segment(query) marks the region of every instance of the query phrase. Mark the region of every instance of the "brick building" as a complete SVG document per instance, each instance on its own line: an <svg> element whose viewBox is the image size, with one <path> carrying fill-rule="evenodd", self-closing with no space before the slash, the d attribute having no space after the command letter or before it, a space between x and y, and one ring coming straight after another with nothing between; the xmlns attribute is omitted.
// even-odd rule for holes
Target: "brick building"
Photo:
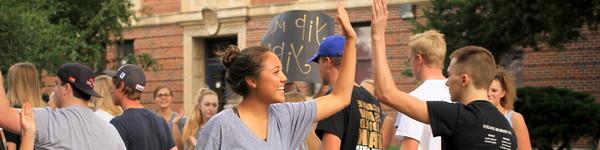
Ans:
<svg viewBox="0 0 600 150"><path fill-rule="evenodd" d="M223 83L217 78L223 78L219 74L218 64L212 50L224 44L235 44L242 48L259 44L273 16L289 10L310 10L321 11L334 17L336 4L336 0L132 0L138 18L128 30L123 34L126 41L120 44L119 48L110 50L108 59L112 59L124 50L138 54L147 53L154 57L164 67L160 70L146 72L148 83L147 89L142 96L143 102L146 106L152 109L156 107L152 101L152 92L158 85L166 85L174 90L174 101L176 109L184 107L186 111L191 109L194 104L193 96L199 88L206 84L214 88L223 88ZM585 39L579 42L568 44L567 50L563 51L549 49L536 52L530 51L525 51L522 60L511 66L518 76L519 86L549 86L566 87L600 96L600 53L596 51L600 48L600 36L584 32ZM409 68L407 64L408 52L407 42L412 26L410 22L401 18L401 5L412 4L416 18L422 21L421 9L429 4L426 0L388 0L390 14L388 28L386 32L388 37L386 42L389 63L396 83L403 91L411 91L417 83L412 78L404 76L400 73ZM369 26L371 11L371 1L365 0L347 0L346 4L352 21L358 30L370 31ZM359 76L369 76L370 67L364 67ZM363 57L361 62L369 64L369 57ZM385 109L390 114L395 115L391 109ZM340 32L338 24L335 31Z"/></svg>

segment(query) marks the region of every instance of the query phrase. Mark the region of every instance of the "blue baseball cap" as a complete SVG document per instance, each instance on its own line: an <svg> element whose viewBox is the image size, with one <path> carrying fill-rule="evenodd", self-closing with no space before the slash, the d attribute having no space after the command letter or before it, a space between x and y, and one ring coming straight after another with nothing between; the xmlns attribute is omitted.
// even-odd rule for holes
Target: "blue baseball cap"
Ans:
<svg viewBox="0 0 600 150"><path fill-rule="evenodd" d="M307 64L314 62L318 63L318 59L321 57L341 57L343 54L346 41L345 37L340 35L332 35L327 37L322 41L320 46L318 50L307 62Z"/></svg>

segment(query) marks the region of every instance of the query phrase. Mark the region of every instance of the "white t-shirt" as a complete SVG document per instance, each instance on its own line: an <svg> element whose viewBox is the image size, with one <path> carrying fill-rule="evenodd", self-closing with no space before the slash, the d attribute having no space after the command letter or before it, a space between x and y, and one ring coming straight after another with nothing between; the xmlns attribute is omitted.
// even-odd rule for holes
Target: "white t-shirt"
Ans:
<svg viewBox="0 0 600 150"><path fill-rule="evenodd" d="M115 117L113 115L101 109L99 109L94 112L94 113L103 120L107 122L111 122L109 121L111 120Z"/></svg>
<svg viewBox="0 0 600 150"><path fill-rule="evenodd" d="M399 112L397 117L396 122L397 129L395 134L397 138L401 139L405 137L409 137L416 140L420 142L418 150L441 150L441 137L433 137L432 131L430 125L424 124L409 117ZM450 102L450 96L448 88L445 84L446 80L425 80L422 84L409 94L410 95L416 97L421 100L428 101L445 101Z"/></svg>

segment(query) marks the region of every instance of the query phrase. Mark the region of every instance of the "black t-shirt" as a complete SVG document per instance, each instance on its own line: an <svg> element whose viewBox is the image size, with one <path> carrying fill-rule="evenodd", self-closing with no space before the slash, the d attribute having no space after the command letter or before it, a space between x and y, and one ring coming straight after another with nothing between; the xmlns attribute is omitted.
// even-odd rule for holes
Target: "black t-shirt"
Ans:
<svg viewBox="0 0 600 150"><path fill-rule="evenodd" d="M351 101L350 105L339 112L328 118L319 122L315 132L322 140L324 132L326 132L338 136L341 140L341 149L345 150L352 149L383 149L383 143L381 132L381 127L383 120L383 114L379 104L375 97L365 89L361 87L354 86L353 88Z"/></svg>
<svg viewBox="0 0 600 150"><path fill-rule="evenodd" d="M21 140L21 136L17 134L12 134L14 133L4 130L3 130L6 140L6 142L10 142L15 143L16 147L16 149L20 149Z"/></svg>
<svg viewBox="0 0 600 150"><path fill-rule="evenodd" d="M493 149L510 149L515 150L517 147L516 138L512 129L509 123L506 119L497 109L493 104L485 100L477 100L465 105L458 103L452 103L437 101L428 101L427 103L432 131L434 136L442 136L442 149L472 150Z"/></svg>
<svg viewBox="0 0 600 150"><path fill-rule="evenodd" d="M175 144L170 132L168 125L164 119L147 109L143 108L129 108L123 112L123 114L112 119L109 123L113 124L118 131L126 146L130 150L166 150L170 149L175 146Z"/></svg>

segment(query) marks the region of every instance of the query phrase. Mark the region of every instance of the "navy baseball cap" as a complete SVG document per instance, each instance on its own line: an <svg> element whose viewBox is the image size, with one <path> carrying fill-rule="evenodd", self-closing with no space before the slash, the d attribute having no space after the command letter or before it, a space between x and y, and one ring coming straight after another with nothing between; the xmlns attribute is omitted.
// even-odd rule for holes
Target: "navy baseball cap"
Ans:
<svg viewBox="0 0 600 150"><path fill-rule="evenodd" d="M320 46L318 50L307 62L307 64L314 62L318 63L318 59L321 57L341 57L343 54L346 41L345 37L340 35L332 35L327 37L322 41Z"/></svg>
<svg viewBox="0 0 600 150"><path fill-rule="evenodd" d="M93 90L95 84L95 80L94 71L90 68L87 66L81 64L75 63L68 63L60 66L57 70L57 75L60 80L64 82L69 83L74 87L79 90L91 96L98 97L102 98L101 97L98 93Z"/></svg>
<svg viewBox="0 0 600 150"><path fill-rule="evenodd" d="M134 89L142 93L145 88L146 80L144 72L139 66L131 64L124 64L115 71L109 70L105 70L103 73L107 75L114 77L112 78L117 78L124 81L125 85L126 86L132 89Z"/></svg>

